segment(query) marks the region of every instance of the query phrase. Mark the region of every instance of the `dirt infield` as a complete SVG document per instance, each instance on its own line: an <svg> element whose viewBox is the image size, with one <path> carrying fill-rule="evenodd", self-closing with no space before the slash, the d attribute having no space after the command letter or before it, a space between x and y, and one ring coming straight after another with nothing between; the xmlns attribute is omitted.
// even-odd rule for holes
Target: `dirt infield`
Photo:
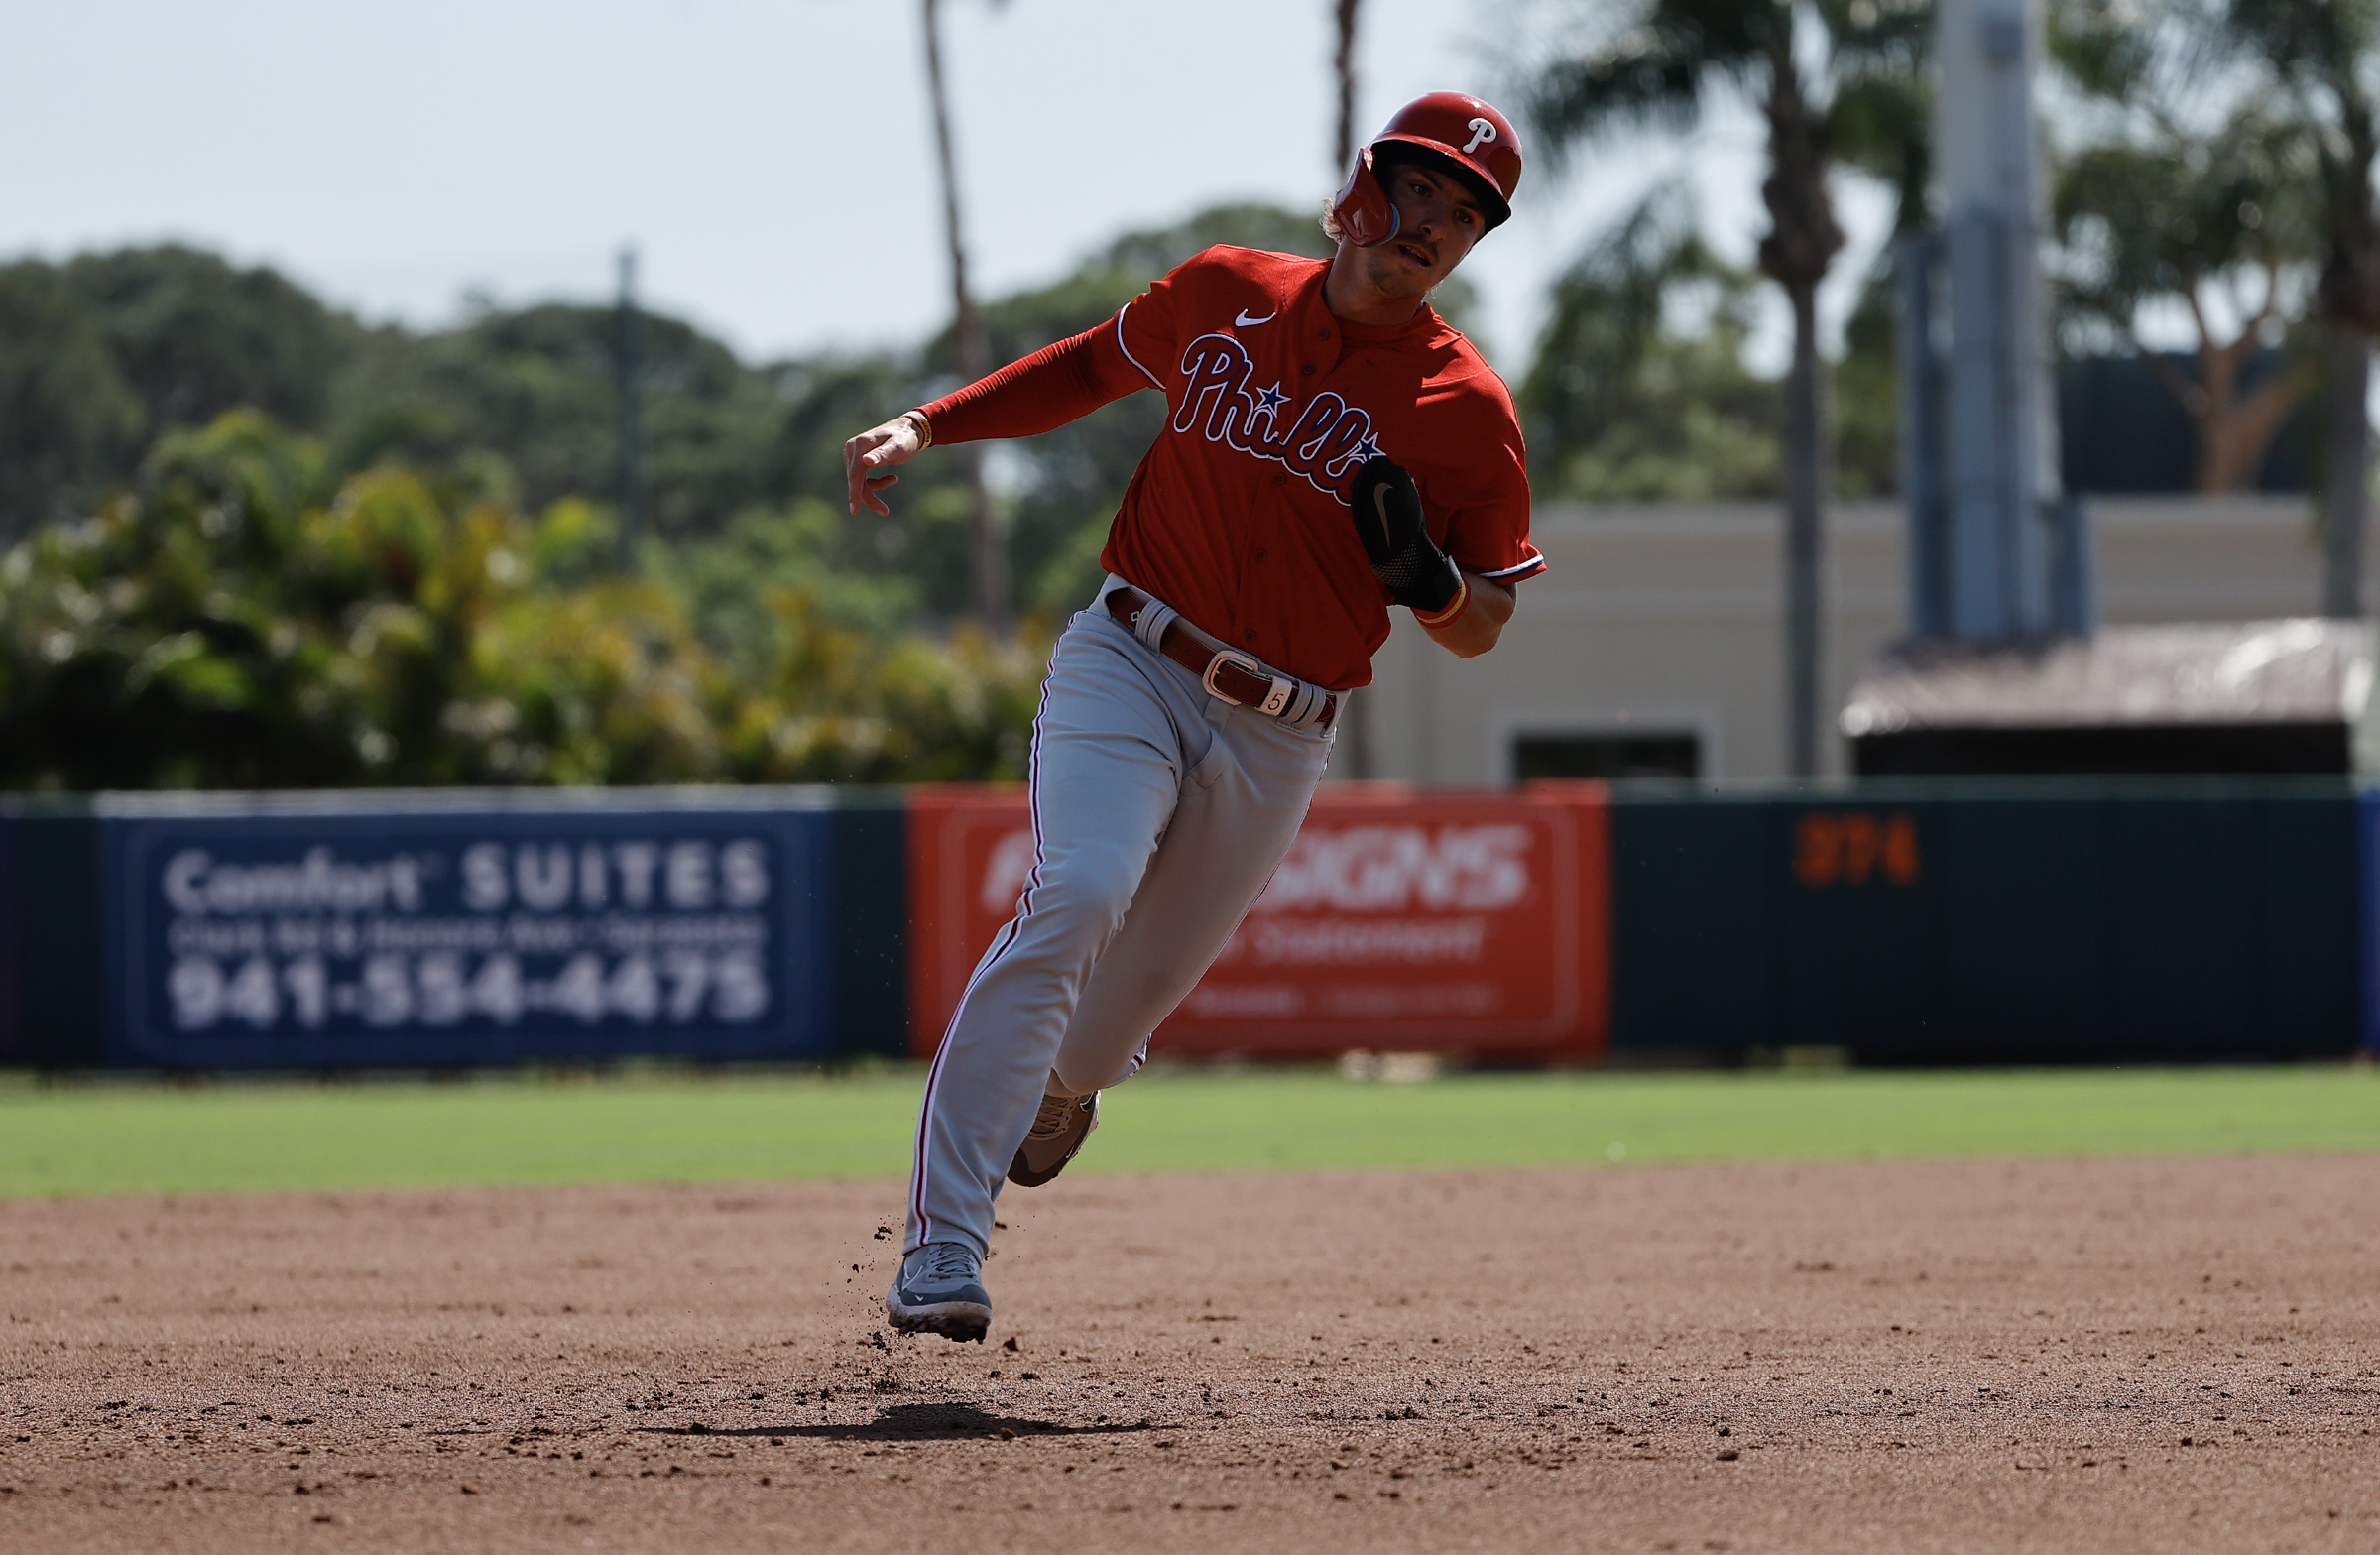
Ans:
<svg viewBox="0 0 2380 1555"><path fill-rule="evenodd" d="M877 1319L898 1190L888 1183L0 1203L0 1550L2369 1550L2380 1546L2380 1158L1717 1167L1076 1180L1011 1195L990 1280L1001 1309L989 1347L885 1338Z"/></svg>

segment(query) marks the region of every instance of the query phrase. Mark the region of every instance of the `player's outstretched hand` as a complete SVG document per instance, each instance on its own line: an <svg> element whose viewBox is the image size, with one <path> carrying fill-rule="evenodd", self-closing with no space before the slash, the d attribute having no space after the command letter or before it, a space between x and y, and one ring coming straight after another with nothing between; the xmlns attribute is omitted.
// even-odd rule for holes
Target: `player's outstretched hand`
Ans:
<svg viewBox="0 0 2380 1555"><path fill-rule="evenodd" d="M889 516L890 510L879 493L898 481L898 475L875 473L906 462L927 446L917 416L905 413L849 440L844 448L850 513L856 516L864 505L879 516Z"/></svg>
<svg viewBox="0 0 2380 1555"><path fill-rule="evenodd" d="M1351 489L1353 516L1372 570L1395 603L1409 607L1425 620L1446 611L1466 589L1460 569L1429 537L1418 491L1408 472L1383 454L1360 466Z"/></svg>

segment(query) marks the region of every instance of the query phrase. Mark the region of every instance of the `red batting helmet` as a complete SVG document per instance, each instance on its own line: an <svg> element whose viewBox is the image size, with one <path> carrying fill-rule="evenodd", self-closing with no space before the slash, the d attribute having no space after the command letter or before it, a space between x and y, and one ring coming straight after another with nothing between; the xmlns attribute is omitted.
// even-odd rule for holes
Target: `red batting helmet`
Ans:
<svg viewBox="0 0 2380 1555"><path fill-rule="evenodd" d="M1375 174L1375 157L1420 163L1459 178L1480 200L1489 231L1510 217L1510 197L1519 181L1522 160L1519 139L1506 117L1483 100L1453 91L1425 95L1401 108L1374 141L1361 151L1348 181L1333 203L1340 226L1359 246L1368 247L1387 240L1396 230L1398 215Z"/></svg>

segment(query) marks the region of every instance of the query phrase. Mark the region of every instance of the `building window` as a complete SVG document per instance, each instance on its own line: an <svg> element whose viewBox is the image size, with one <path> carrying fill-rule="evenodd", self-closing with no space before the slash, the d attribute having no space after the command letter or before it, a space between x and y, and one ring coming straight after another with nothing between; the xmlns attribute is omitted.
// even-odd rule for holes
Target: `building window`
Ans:
<svg viewBox="0 0 2380 1555"><path fill-rule="evenodd" d="M1511 772L1515 780L1539 778L1698 778L1701 775L1701 738L1696 732L1631 731L1624 733L1534 733L1513 737Z"/></svg>

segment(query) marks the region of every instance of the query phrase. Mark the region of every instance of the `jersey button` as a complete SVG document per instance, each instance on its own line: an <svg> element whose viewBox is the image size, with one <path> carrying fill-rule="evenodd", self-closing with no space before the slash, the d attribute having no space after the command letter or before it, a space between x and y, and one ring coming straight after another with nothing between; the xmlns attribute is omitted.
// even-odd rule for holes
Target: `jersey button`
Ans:
<svg viewBox="0 0 2380 1555"><path fill-rule="evenodd" d="M1257 635L1256 630L1251 627L1248 629L1244 632L1244 641L1251 644L1255 642Z"/></svg>
<svg viewBox="0 0 2380 1555"><path fill-rule="evenodd" d="M1267 560L1267 551L1262 548L1257 548L1253 554L1253 559L1259 563Z"/></svg>
<svg viewBox="0 0 2380 1555"><path fill-rule="evenodd" d="M1318 338L1324 340L1328 340L1332 334L1328 328L1323 328L1318 331Z"/></svg>
<svg viewBox="0 0 2380 1555"><path fill-rule="evenodd" d="M1316 370L1315 366L1311 363L1302 365L1301 370L1302 375L1310 376L1314 374Z"/></svg>

